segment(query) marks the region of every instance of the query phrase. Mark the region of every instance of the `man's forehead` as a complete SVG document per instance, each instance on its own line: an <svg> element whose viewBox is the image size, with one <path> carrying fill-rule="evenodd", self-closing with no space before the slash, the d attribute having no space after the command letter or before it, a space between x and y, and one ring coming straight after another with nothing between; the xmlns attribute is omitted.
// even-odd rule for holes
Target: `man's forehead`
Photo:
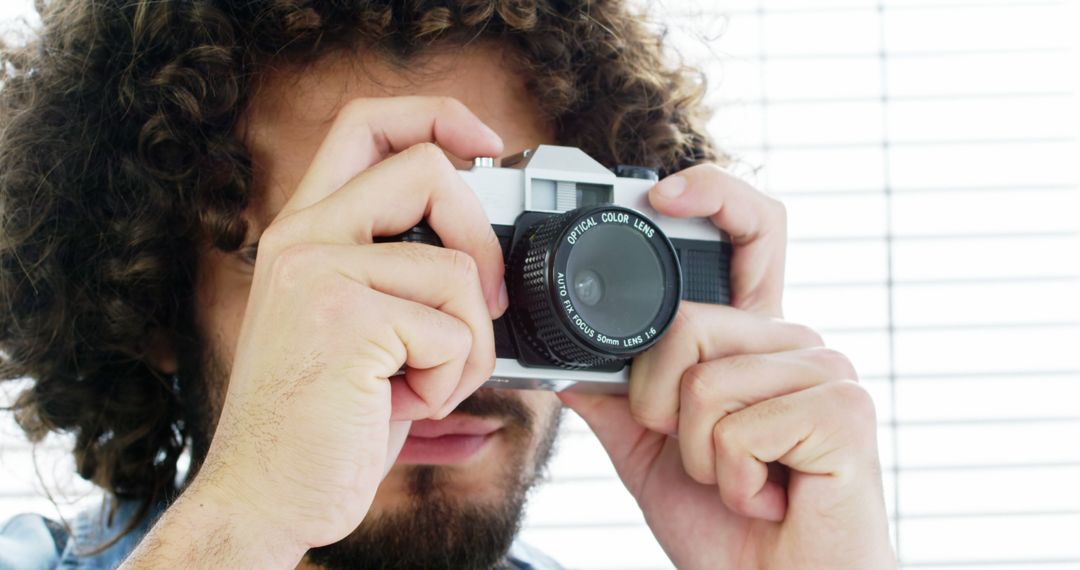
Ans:
<svg viewBox="0 0 1080 570"><path fill-rule="evenodd" d="M262 79L241 125L241 133L252 159L253 184L249 216L261 228L266 227L286 202L298 184L342 106L355 98L413 95L451 96L460 100L503 138L505 151L512 153L543 143L554 142L554 127L536 112L535 103L525 87L525 77L515 71L511 61L499 46L489 43L479 43L469 47L423 57L416 66L394 65L370 56L336 55L302 68L282 68ZM468 168L469 161L449 157L460 168Z"/></svg>

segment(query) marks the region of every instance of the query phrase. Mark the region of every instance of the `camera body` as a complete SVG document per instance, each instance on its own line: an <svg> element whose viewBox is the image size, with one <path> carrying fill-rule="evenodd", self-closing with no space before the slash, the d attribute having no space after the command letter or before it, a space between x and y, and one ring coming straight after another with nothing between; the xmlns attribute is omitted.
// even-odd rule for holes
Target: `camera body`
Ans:
<svg viewBox="0 0 1080 570"><path fill-rule="evenodd" d="M578 148L544 145L503 159L498 167L493 158L477 158L472 168L459 174L478 196L503 249L511 308L494 325L497 358L495 370L484 387L626 393L629 360L658 342L670 324L681 300L719 304L729 304L730 239L707 219L662 217L649 205L647 193L657 180L656 172L645 168L621 166L610 171ZM425 222L407 232L379 241L408 241L443 245Z"/></svg>

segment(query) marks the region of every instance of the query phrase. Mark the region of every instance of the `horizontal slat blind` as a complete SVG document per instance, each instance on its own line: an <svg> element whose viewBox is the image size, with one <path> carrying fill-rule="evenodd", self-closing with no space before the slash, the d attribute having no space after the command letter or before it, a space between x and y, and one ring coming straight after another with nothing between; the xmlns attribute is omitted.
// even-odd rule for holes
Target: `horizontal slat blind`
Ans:
<svg viewBox="0 0 1080 570"><path fill-rule="evenodd" d="M791 229L786 306L788 318L815 326L852 358L878 407L880 444L893 537L904 568L1072 569L1080 562L1080 344L1080 191L1076 72L1080 59L1068 43L1078 20L1074 3L1063 1L926 0L681 0L658 3L684 56L706 67L717 115L709 128L723 146L741 157L735 170L788 205ZM522 536L573 568L653 569L671 567L593 437L578 418L570 417L547 483L534 492ZM29 448L4 421L0 435L0 520L22 511L55 512L38 487ZM60 440L37 451L43 478L59 486L63 513L85 504L88 488L73 477Z"/></svg>
<svg viewBox="0 0 1080 570"><path fill-rule="evenodd" d="M1068 45L1074 7L1065 2L751 0L720 2L665 2L676 40L690 60L706 63L717 113L710 130L742 159L737 170L788 205L791 237L786 308L788 318L815 326L853 359L878 408L881 454L894 539L904 568L1080 568L1080 478L1080 263L1076 72L1080 61ZM612 498L609 468L593 465L600 448L576 422L554 467L552 484L536 493L525 536L580 568L670 568L650 539L630 498Z"/></svg>

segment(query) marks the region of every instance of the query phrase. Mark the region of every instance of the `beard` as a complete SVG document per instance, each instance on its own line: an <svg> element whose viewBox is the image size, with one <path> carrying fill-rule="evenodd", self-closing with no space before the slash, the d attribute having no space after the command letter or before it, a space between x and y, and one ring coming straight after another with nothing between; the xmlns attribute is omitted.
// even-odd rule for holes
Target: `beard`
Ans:
<svg viewBox="0 0 1080 570"><path fill-rule="evenodd" d="M406 569L480 569L501 567L519 529L529 490L545 476L547 464L554 452L556 438L562 415L562 407L557 405L547 417L539 417L518 397L507 391L482 388L462 402L455 411L473 416L499 419L505 422L500 434L510 452L495 484L499 497L492 503L478 504L451 492L455 477L463 473L451 467L427 465L404 466L406 497L403 507L387 512L369 514L353 532L339 542L309 550L307 560L328 570L350 568ZM178 343L180 393L184 395L185 423L191 440L191 466L186 481L193 480L206 456L224 400L231 368L212 342L207 344L192 322Z"/></svg>
<svg viewBox="0 0 1080 570"><path fill-rule="evenodd" d="M327 569L364 568L383 569L485 569L500 566L518 531L528 492L542 478L543 469L552 453L561 413L561 406L548 418L536 418L519 399L497 390L482 389L463 401L455 411L479 417L497 417L505 422L500 435L512 451L505 463L495 484L500 496L492 504L475 504L450 492L454 484L453 478L462 474L460 470L440 466L412 465L405 467L406 507L366 518L354 532L340 542L310 550L307 557L310 562ZM527 464L535 423L540 420L545 422L532 464Z"/></svg>

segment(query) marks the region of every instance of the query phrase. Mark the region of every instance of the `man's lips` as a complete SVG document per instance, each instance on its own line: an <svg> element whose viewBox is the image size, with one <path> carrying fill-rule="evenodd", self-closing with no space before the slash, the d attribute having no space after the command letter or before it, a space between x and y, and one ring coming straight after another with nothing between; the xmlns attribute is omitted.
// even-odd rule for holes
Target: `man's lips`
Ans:
<svg viewBox="0 0 1080 570"><path fill-rule="evenodd" d="M501 421L459 414L452 414L443 420L425 420L413 422L407 439L397 459L398 464L417 464L444 465L464 462L481 450L502 426Z"/></svg>
<svg viewBox="0 0 1080 570"><path fill-rule="evenodd" d="M409 437L426 438L437 438L449 435L459 435L478 436L487 435L496 431L502 427L502 422L492 419L481 418L460 414L453 414L441 420L422 420L413 422L409 432Z"/></svg>

